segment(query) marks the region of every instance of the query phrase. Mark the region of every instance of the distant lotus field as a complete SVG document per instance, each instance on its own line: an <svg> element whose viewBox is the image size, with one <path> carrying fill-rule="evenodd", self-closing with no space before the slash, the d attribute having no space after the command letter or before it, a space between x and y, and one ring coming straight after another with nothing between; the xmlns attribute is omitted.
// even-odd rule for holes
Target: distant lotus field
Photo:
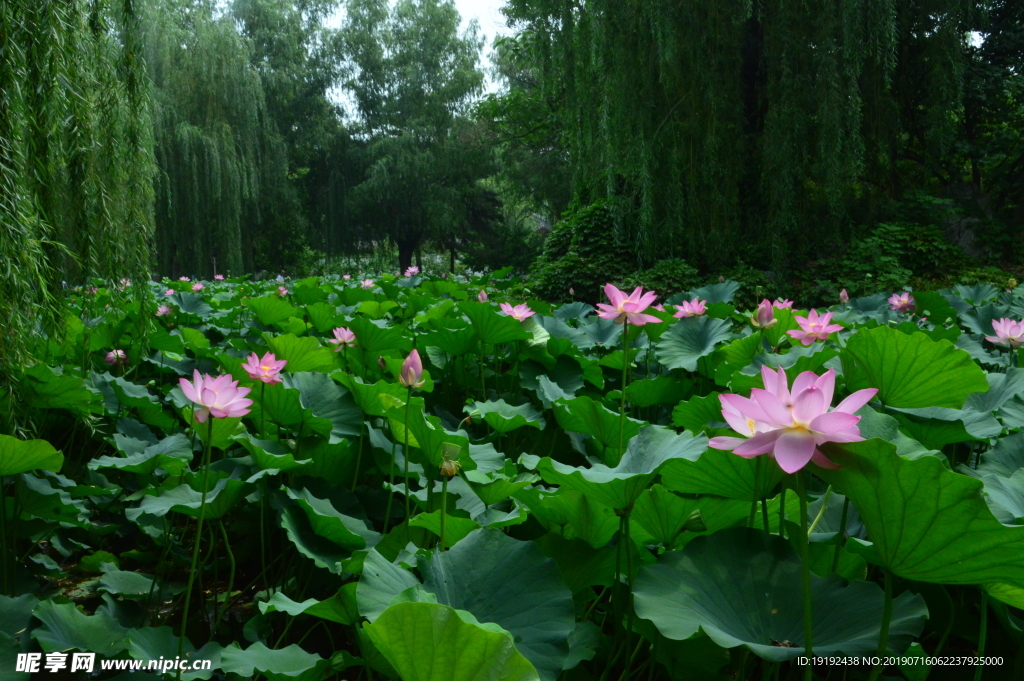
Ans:
<svg viewBox="0 0 1024 681"><path fill-rule="evenodd" d="M0 664L5 678L159 678L119 661L209 660L209 668L163 668L164 678L199 679L474 681L1024 679L1024 369L1018 368L1024 333L1024 288L1006 291L986 285L839 299L829 308L808 309L798 300L765 300L753 309L736 309L739 283L724 281L663 300L657 291L604 289L596 306L513 298L511 273L439 278L404 273L254 282L230 277L88 287L75 291L58 335L40 333L29 364L13 369L0 395L6 434L0 435L2 593L0 603ZM92 653L96 668L71 670L76 653Z"/></svg>

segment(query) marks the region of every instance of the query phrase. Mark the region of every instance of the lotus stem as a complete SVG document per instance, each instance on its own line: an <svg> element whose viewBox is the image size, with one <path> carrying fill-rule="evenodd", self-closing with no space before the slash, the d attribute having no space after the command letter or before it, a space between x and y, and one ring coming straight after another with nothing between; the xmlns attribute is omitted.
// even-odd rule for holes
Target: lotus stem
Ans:
<svg viewBox="0 0 1024 681"><path fill-rule="evenodd" d="M826 510L828 501L832 491L831 485L830 487L829 485L823 498L822 505L819 511L807 532L809 538L812 533L821 520Z"/></svg>
<svg viewBox="0 0 1024 681"><path fill-rule="evenodd" d="M4 476L0 476L0 552L2 552L3 588L3 595L7 596L9 579L8 572L8 558L7 535L8 524L6 510L6 489Z"/></svg>
<svg viewBox="0 0 1024 681"><path fill-rule="evenodd" d="M758 503L758 496L757 492L760 486L762 474L762 468L763 464L762 457L756 457L755 462L755 480L747 526L751 528L754 526Z"/></svg>
<svg viewBox="0 0 1024 681"><path fill-rule="evenodd" d="M361 464L361 458L363 446L364 430L362 422L360 428L360 435L358 440L357 449L355 468L353 475L353 480L351 490L354 492L357 486Z"/></svg>
<svg viewBox="0 0 1024 681"><path fill-rule="evenodd" d="M620 421L619 444L618 448L620 458L624 450L623 446L625 415L626 388L628 379L628 369L629 363L628 352L629 348L628 337L628 319L623 322L622 343L623 356L622 379L621 393L620 402Z"/></svg>
<svg viewBox="0 0 1024 681"><path fill-rule="evenodd" d="M412 388L410 387L407 392L407 398L404 422L404 440L403 453L404 463L405 507L405 517L407 523L411 517L409 470L409 413L411 405L412 393Z"/></svg>
<svg viewBox="0 0 1024 681"><path fill-rule="evenodd" d="M803 599L803 609L805 652L808 662L804 669L804 681L812 681L813 677L812 665L813 653L813 628L809 558L809 548L808 517L805 486L801 471L795 473L797 492L799 498L801 531L802 535L798 542L800 552L801 564Z"/></svg>
<svg viewBox="0 0 1024 681"><path fill-rule="evenodd" d="M830 574L836 573L845 540L850 502L848 496L844 501L839 531L837 535L837 542L833 558Z"/></svg>
<svg viewBox="0 0 1024 681"><path fill-rule="evenodd" d="M985 653L987 634L987 611L988 595L986 590L982 587L981 592L980 619L980 624L978 644L978 662L975 669L974 681L981 681L984 668L983 660Z"/></svg>
<svg viewBox="0 0 1024 681"><path fill-rule="evenodd" d="M235 579L236 567L236 562L229 543L229 539L224 522L221 520L219 524L230 566L230 571L224 609L222 610L218 607L214 623L211 629L211 641L222 619L227 612L227 605L230 601Z"/></svg>
<svg viewBox="0 0 1024 681"><path fill-rule="evenodd" d="M382 534L387 534L391 516L392 505L394 493L394 487L395 483L394 472L396 463L395 459L397 443L394 439L394 433L392 433L392 442L390 467L390 479L388 499L385 516L383 530Z"/></svg>
<svg viewBox="0 0 1024 681"><path fill-rule="evenodd" d="M784 484L780 494L779 517L779 536L785 539L785 517L786 519L785 508L787 488Z"/></svg>
<svg viewBox="0 0 1024 681"><path fill-rule="evenodd" d="M892 577L890 571L883 569L884 579L884 599L883 612L878 645L876 655L884 658L887 647L887 642L892 612ZM883 664L876 664L872 669L869 679L869 681L877 681L883 668Z"/></svg>
<svg viewBox="0 0 1024 681"><path fill-rule="evenodd" d="M265 401L264 399L266 384L265 382L261 381L260 400L260 436L263 437L265 422Z"/></svg>
<svg viewBox="0 0 1024 681"><path fill-rule="evenodd" d="M440 547L443 551L445 547L446 510L448 478L449 479L447 475L442 475L442 497L440 523Z"/></svg>
<svg viewBox="0 0 1024 681"><path fill-rule="evenodd" d="M208 418L207 433L207 439L202 463L203 469L202 491L192 558L185 594L178 649L179 659L184 653L184 645L192 590L195 579L202 534L207 494L208 475L212 448L212 435L214 418L211 414ZM180 679L181 669L179 668L176 674L176 679Z"/></svg>

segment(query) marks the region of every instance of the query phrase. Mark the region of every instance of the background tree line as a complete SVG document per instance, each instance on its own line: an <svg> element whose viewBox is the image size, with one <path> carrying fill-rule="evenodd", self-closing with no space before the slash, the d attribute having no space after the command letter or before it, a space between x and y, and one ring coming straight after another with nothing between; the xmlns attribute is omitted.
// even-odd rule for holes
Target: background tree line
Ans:
<svg viewBox="0 0 1024 681"><path fill-rule="evenodd" d="M661 278L678 286L723 271L779 292L798 283L822 292L872 273L888 286L904 285L930 268L948 270L951 263L1014 266L1022 260L1024 6L1009 0L863 0L793 3L780 0L508 0L505 11L514 33L493 46L498 92L484 95L479 28L463 30L451 0L11 0L0 5L0 309L18 330L33 324L31 311L59 299L62 280L80 285L91 277L143 279L153 272L170 276L324 269L340 258L392 243L404 269L424 246L475 266L529 265L539 248L536 225L554 224L529 287L553 298L602 278ZM954 241L982 259L967 261Z"/></svg>

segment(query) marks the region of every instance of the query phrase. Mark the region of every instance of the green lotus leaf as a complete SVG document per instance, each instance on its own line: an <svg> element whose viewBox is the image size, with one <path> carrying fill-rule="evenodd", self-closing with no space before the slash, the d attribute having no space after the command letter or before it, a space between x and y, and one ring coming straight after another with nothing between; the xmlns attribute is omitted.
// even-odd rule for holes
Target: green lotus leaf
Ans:
<svg viewBox="0 0 1024 681"><path fill-rule="evenodd" d="M93 399L93 394L86 386L81 377L65 374L61 368L56 369L42 364L36 364L24 369L25 380L22 384L22 394L27 406L38 409L67 409L74 412L83 413L87 411Z"/></svg>
<svg viewBox="0 0 1024 681"><path fill-rule="evenodd" d="M800 561L794 549L783 538L747 528L735 528L692 540L682 551L663 554L656 565L642 568L634 581L634 597L637 616L652 621L664 637L684 641L702 630L718 645L729 648L743 645L756 655L771 661L791 660L805 654ZM877 650L884 597L879 585L861 581L848 584L838 575L824 578L810 576L815 655L868 655ZM905 592L893 600L887 650L902 653L922 630L928 611L922 597Z"/></svg>
<svg viewBox="0 0 1024 681"><path fill-rule="evenodd" d="M707 439L703 435L695 437L689 433L678 434L671 430L660 426L643 426L629 444L617 467L612 468L599 464L586 468L572 467L546 457L539 463L538 470L545 481L582 492L588 497L619 510L630 510L637 498L648 486L663 465L674 458L696 461L707 448Z"/></svg>
<svg viewBox="0 0 1024 681"><path fill-rule="evenodd" d="M471 519L454 515L448 512L445 522L445 547L451 547L475 530L480 529L480 524ZM424 528L440 538L440 510L429 513L420 513L409 521L409 526Z"/></svg>
<svg viewBox="0 0 1024 681"><path fill-rule="evenodd" d="M631 438L637 434L645 422L629 418L621 419L619 415L588 397L578 397L571 400L560 400L554 404L554 412L558 423L564 430L591 435L599 446L604 462L609 465L617 464L626 449Z"/></svg>
<svg viewBox="0 0 1024 681"><path fill-rule="evenodd" d="M685 402L681 402L674 408L672 413L673 425L695 432L700 432L711 423L718 423L725 424L722 414L722 408L718 397L719 393L715 392L705 396L696 396Z"/></svg>
<svg viewBox="0 0 1024 681"><path fill-rule="evenodd" d="M146 661L177 658L180 639L168 625L160 627L147 627L128 630L128 653L133 659ZM222 646L215 642L209 642L197 651L191 642L186 638L184 644L184 657L193 660L209 660L211 664L209 670L181 671L181 678L186 681L210 679L216 670L221 668L221 658Z"/></svg>
<svg viewBox="0 0 1024 681"><path fill-rule="evenodd" d="M312 461L308 460L296 461L292 453L279 442L272 440L263 440L246 433L233 438L248 450L257 466L263 470L287 471L312 466Z"/></svg>
<svg viewBox="0 0 1024 681"><path fill-rule="evenodd" d="M214 313L213 309L200 294L191 292L179 292L168 298L169 301L177 306L182 313L194 315L203 320L209 319Z"/></svg>
<svg viewBox="0 0 1024 681"><path fill-rule="evenodd" d="M702 315L679 320L663 333L657 344L656 352L659 362L669 369L684 369L690 372L696 372L698 360L711 354L718 344L732 339L734 335L731 330L732 324L730 320L714 319Z"/></svg>
<svg viewBox="0 0 1024 681"><path fill-rule="evenodd" d="M146 446L143 450L125 457L104 456L91 460L88 464L89 470L98 470L102 468L113 468L129 472L150 475L160 468L171 475L178 475L191 464L194 454L189 438L181 432L165 438L157 443Z"/></svg>
<svg viewBox="0 0 1024 681"><path fill-rule="evenodd" d="M717 497L682 497L671 492L661 485L655 485L639 496L630 515L631 537L642 544L660 544L668 549L679 547L700 533L707 531L712 532L747 521L750 504L742 500L724 499Z"/></svg>
<svg viewBox="0 0 1024 681"><path fill-rule="evenodd" d="M316 534L350 551L372 548L380 539L381 535L370 528L364 521L344 515L336 510L329 500L316 498L309 489L295 490L286 487L285 493L298 504L305 512L312 528Z"/></svg>
<svg viewBox="0 0 1024 681"><path fill-rule="evenodd" d="M439 603L472 613L478 621L498 624L513 636L516 649L534 665L542 680L552 681L559 675L569 654L568 638L574 630L575 620L572 594L563 582L556 564L531 543L512 539L498 530L485 528L472 532L449 551L434 554L421 568L424 578L423 589L434 594Z"/></svg>
<svg viewBox="0 0 1024 681"><path fill-rule="evenodd" d="M298 310L288 303L285 298L275 295L267 295L245 301L245 305L251 310L259 322L267 326L273 325L298 315Z"/></svg>
<svg viewBox="0 0 1024 681"><path fill-rule="evenodd" d="M328 438L331 443L336 443L349 436L358 436L361 430L363 413L347 390L336 383L326 374L310 372L285 374L283 382L286 391L294 390L298 392L299 401L303 409L308 411L312 416L303 416L306 429Z"/></svg>
<svg viewBox="0 0 1024 681"><path fill-rule="evenodd" d="M781 480L783 475L781 468L771 459L763 458L761 476L757 476L758 458L748 459L723 450L707 449L697 460L675 459L669 461L660 469L662 484L670 490L690 494L713 495L750 501L768 496Z"/></svg>
<svg viewBox="0 0 1024 681"><path fill-rule="evenodd" d="M150 394L146 386L137 385L122 378L105 374L104 376L120 403L126 407L135 409L144 423L167 431L177 425L176 418L163 409L163 405L157 397Z"/></svg>
<svg viewBox="0 0 1024 681"><path fill-rule="evenodd" d="M134 521L143 513L161 517L172 511L193 517L198 517L202 501L202 492L187 484L181 484L157 496L145 496L137 509L126 509L126 517ZM254 486L241 480L230 478L222 478L216 482L206 494L204 517L207 521L221 518L233 508L241 498L252 491ZM201 485L202 473L193 474L192 482Z"/></svg>
<svg viewBox="0 0 1024 681"><path fill-rule="evenodd" d="M291 616L297 616L301 614L308 614L345 625L352 625L359 621L359 615L355 603L355 595L356 583L349 583L342 587L337 594L321 602L311 598L299 603L289 598L281 592L277 592L267 601L262 601L258 604L260 612L264 614L277 611L284 612Z"/></svg>
<svg viewBox="0 0 1024 681"><path fill-rule="evenodd" d="M422 342L427 347L436 347L453 356L460 356L479 352L479 347L476 333L473 328L468 325L460 328L453 328L441 327L425 335Z"/></svg>
<svg viewBox="0 0 1024 681"><path fill-rule="evenodd" d="M292 374L300 372L323 371L329 371L334 365L334 356L331 350L322 346L317 338L306 336L298 337L290 332L279 336L264 335L270 350L274 353L278 360L288 360L284 370Z"/></svg>
<svg viewBox="0 0 1024 681"><path fill-rule="evenodd" d="M971 360L970 356L947 341L934 341L923 333L905 334L887 326L871 329L861 329L849 339L841 355L850 391L871 387L879 389L878 398L886 406L902 408L942 407L960 409L970 394L988 390L989 386L985 373Z"/></svg>
<svg viewBox="0 0 1024 681"><path fill-rule="evenodd" d="M445 605L430 603L399 603L387 609L376 621L366 626L366 631L373 643L404 681L489 681L494 678L503 681L539 681L538 672L523 655L516 650L511 635L463 619L459 612Z"/></svg>
<svg viewBox="0 0 1024 681"><path fill-rule="evenodd" d="M358 613L373 623L401 593L420 587L420 582L410 571L390 562L376 549L372 549L365 556L362 575L357 584L356 599Z"/></svg>
<svg viewBox="0 0 1024 681"><path fill-rule="evenodd" d="M31 634L45 652L65 652L74 650L97 653L106 656L113 656L127 648L126 636L129 631L121 626L116 619L102 612L89 616L78 610L73 603L57 604L50 600L43 600L33 609L33 615L42 622L42 626L33 629Z"/></svg>
<svg viewBox="0 0 1024 681"><path fill-rule="evenodd" d="M233 643L222 650L221 657L221 668L224 672L237 674L243 678L255 678L260 672L271 681L320 681L330 665L330 661L308 652L295 644L279 649L271 649L257 641L243 651L237 643Z"/></svg>
<svg viewBox="0 0 1024 681"><path fill-rule="evenodd" d="M59 471L64 461L64 456L45 440L22 440L11 436L0 434L0 476L16 475L34 470L41 470Z"/></svg>
<svg viewBox="0 0 1024 681"><path fill-rule="evenodd" d="M893 445L879 440L869 440L840 446L825 445L825 453L843 468L833 471L815 472L851 499L858 510L872 542L869 560L876 560L897 575L918 581L954 584L983 584L995 582L1024 587L1024 528L1006 527L995 518L981 494L983 484L980 480L949 471L938 458L925 456L912 461L898 456Z"/></svg>
<svg viewBox="0 0 1024 681"><path fill-rule="evenodd" d="M389 327L382 323L377 323L365 317L357 316L350 321L349 326L356 336L356 347L369 354L378 354L388 350L407 352L412 349L412 339L401 328Z"/></svg>
<svg viewBox="0 0 1024 681"><path fill-rule="evenodd" d="M480 417L498 433L504 434L525 426L530 426L539 430L543 430L546 424L542 413L529 403L517 406L510 405L502 399L495 401L482 402L478 401L464 408L467 413L475 417Z"/></svg>
<svg viewBox="0 0 1024 681"><path fill-rule="evenodd" d="M629 402L640 408L645 408L660 404L676 405L692 393L693 385L687 381L668 376L659 376L653 379L642 379L629 384L626 389L626 397Z"/></svg>
<svg viewBox="0 0 1024 681"><path fill-rule="evenodd" d="M528 488L515 493L514 498L524 504L530 512L545 528L562 536L566 539L581 539L595 548L601 548L607 545L619 528L619 519L611 507L590 499L582 492L567 488L559 489L553 493L546 493L534 488Z"/></svg>
<svg viewBox="0 0 1024 681"><path fill-rule="evenodd" d="M468 301L462 301L457 308L469 319L474 331L481 342L493 345L503 343L509 343L519 340L527 340L531 338L531 334L524 329L522 323L513 318L500 313L497 308L488 303L480 303Z"/></svg>

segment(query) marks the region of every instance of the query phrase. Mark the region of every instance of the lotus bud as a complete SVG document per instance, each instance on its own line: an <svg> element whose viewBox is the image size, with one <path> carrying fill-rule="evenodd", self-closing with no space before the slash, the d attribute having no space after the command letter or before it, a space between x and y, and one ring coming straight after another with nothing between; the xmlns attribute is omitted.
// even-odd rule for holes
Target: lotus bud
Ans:
<svg viewBox="0 0 1024 681"><path fill-rule="evenodd" d="M763 329L770 328L779 322L774 316L774 308L770 300L764 299L758 306L755 312L751 317L751 323L754 327Z"/></svg>
<svg viewBox="0 0 1024 681"><path fill-rule="evenodd" d="M840 303L846 305L849 301L849 296L845 288L840 291L839 297Z"/></svg>
<svg viewBox="0 0 1024 681"><path fill-rule="evenodd" d="M120 349L114 349L105 355L105 363L112 367L127 364L127 357L125 352Z"/></svg>
<svg viewBox="0 0 1024 681"><path fill-rule="evenodd" d="M408 356L403 363L399 378L399 382L409 389L422 387L426 382L422 380L423 366L418 351L414 349Z"/></svg>
<svg viewBox="0 0 1024 681"><path fill-rule="evenodd" d="M378 359L378 365L381 370L387 369L386 368L386 364L385 360L383 356L379 356Z"/></svg>
<svg viewBox="0 0 1024 681"><path fill-rule="evenodd" d="M484 303L488 302L489 300L488 296L485 290L481 289L477 297L479 302Z"/></svg>

